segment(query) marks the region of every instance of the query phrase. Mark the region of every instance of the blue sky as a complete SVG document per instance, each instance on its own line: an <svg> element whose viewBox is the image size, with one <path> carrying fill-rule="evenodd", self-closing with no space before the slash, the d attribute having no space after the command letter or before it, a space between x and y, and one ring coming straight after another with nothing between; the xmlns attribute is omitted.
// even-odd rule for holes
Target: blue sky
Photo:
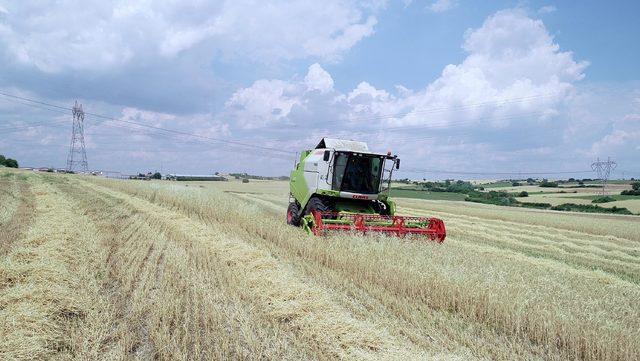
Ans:
<svg viewBox="0 0 640 361"><path fill-rule="evenodd" d="M418 178L463 177L455 172L556 172L589 170L593 160L610 156L619 163L619 175L640 177L640 44L639 6L638 2L502 1L308 1L230 1L185 3L180 1L102 2L59 1L47 7L37 1L0 2L0 92L68 107L78 98L88 112L108 116L113 120L86 116L86 134L90 168L131 172L154 170L182 173L202 173L240 171L274 175L287 174L296 151L313 146L323 135L366 140L374 150L392 150L403 158L403 176ZM20 159L23 165L64 167L70 135L70 114L28 105L0 95L0 153ZM154 130L147 126L176 130L199 137ZM592 177L587 172L575 176Z"/></svg>

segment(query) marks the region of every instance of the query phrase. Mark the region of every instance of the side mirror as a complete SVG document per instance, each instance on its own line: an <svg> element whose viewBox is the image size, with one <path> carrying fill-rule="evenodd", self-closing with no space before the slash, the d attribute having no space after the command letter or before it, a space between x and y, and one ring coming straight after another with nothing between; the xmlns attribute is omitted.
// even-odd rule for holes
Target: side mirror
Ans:
<svg viewBox="0 0 640 361"><path fill-rule="evenodd" d="M324 152L323 159L325 161L329 161L330 157L330 152L329 150L325 150Z"/></svg>
<svg viewBox="0 0 640 361"><path fill-rule="evenodd" d="M400 159L397 159L395 165L396 170L398 170L400 166Z"/></svg>

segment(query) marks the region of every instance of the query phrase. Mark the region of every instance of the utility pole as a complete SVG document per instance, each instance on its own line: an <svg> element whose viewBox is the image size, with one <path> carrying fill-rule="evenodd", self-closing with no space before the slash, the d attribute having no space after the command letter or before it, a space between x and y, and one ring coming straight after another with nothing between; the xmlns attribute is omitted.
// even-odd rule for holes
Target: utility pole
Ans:
<svg viewBox="0 0 640 361"><path fill-rule="evenodd" d="M74 171L78 169L83 172L88 172L88 164L86 155L83 126L84 116L84 112L81 104L76 101L72 110L73 120L72 134L71 139L69 152L67 160L67 171Z"/></svg>
<svg viewBox="0 0 640 361"><path fill-rule="evenodd" d="M602 161L598 158L596 162L593 162L591 166L593 170L597 172L597 177L601 180L602 186L602 196L606 195L606 191L605 188L608 180L612 171L617 167L617 163L608 157L607 161Z"/></svg>

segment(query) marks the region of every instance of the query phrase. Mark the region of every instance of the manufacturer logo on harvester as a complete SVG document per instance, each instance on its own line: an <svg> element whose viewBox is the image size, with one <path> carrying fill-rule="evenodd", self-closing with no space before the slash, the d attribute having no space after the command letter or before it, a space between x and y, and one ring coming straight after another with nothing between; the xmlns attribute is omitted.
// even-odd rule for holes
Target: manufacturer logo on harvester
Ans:
<svg viewBox="0 0 640 361"><path fill-rule="evenodd" d="M355 199L368 199L368 196L364 195L352 195L352 198Z"/></svg>

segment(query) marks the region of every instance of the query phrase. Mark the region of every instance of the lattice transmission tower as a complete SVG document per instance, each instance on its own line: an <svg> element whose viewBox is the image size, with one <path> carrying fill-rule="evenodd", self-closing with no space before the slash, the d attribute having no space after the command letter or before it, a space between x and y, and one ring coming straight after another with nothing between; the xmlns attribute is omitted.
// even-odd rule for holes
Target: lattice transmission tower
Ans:
<svg viewBox="0 0 640 361"><path fill-rule="evenodd" d="M602 186L602 196L606 195L606 191L605 188L608 180L612 171L617 167L617 163L609 158L605 161L602 161L598 158L596 162L593 162L591 166L593 170L597 172L597 177L601 180Z"/></svg>
<svg viewBox="0 0 640 361"><path fill-rule="evenodd" d="M84 118L84 112L81 105L76 101L72 110L73 118L73 123L72 134L69 152L67 160L67 171L74 171L79 170L83 172L88 172L88 164L86 155L83 126Z"/></svg>

